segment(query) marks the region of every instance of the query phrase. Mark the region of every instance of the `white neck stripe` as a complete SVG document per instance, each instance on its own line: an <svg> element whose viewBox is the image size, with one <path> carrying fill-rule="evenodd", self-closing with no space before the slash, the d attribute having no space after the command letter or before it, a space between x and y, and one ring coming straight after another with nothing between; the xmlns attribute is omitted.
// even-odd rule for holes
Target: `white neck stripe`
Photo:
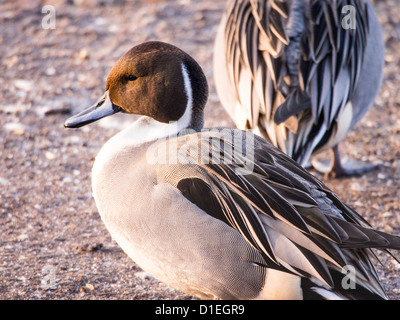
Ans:
<svg viewBox="0 0 400 320"><path fill-rule="evenodd" d="M184 113L180 119L178 121L178 132L186 128L190 125L192 113L193 101L193 93L190 79L188 71L184 63L182 62L181 64L182 74L184 82L184 87L187 98L187 102L186 109Z"/></svg>

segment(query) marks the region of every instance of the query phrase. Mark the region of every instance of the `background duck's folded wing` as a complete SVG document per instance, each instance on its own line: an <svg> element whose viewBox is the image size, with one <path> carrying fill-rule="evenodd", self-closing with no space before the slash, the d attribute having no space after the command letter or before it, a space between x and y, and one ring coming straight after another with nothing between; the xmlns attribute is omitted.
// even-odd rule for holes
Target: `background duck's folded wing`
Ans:
<svg viewBox="0 0 400 320"><path fill-rule="evenodd" d="M229 76L239 102L242 106L247 117L249 129L257 128L260 114L270 120L273 110L278 101L282 102L281 95L275 90L285 75L284 61L282 57L285 47L288 43L285 26L287 22L288 8L286 2L277 0L261 1L248 0L250 1L231 1L226 10L225 41L226 58Z"/></svg>
<svg viewBox="0 0 400 320"><path fill-rule="evenodd" d="M369 29L368 20L368 9L365 1L358 0L320 1L312 0L307 8L305 21L306 29L300 40L302 55L298 62L299 74L299 84L289 93L288 97L278 108L274 116L275 123L279 124L285 121L290 117L295 115L298 119L300 130L295 133L299 137L306 136L301 131L308 130L308 139L294 139L293 148L291 156L302 164L308 159L310 152L317 150L334 135L343 135L335 131L336 124L347 103L351 100L359 79L363 63ZM308 101L299 99L305 103L309 102L308 109L304 108L304 112L300 113L298 99L290 98L294 96L300 96L309 97ZM357 11L354 15L350 12L342 9L347 7ZM345 21L352 21L356 27L344 25ZM312 130L309 129L305 122L313 123ZM294 135L290 131L287 135Z"/></svg>
<svg viewBox="0 0 400 320"><path fill-rule="evenodd" d="M362 0L310 1L305 4L300 1L291 3L279 0L249 0L245 1L231 1L226 9L225 38L225 50L228 73L238 101L247 117L247 129L261 128L260 132L265 132L272 143L299 162L305 164L312 152L326 143L332 135L339 134L335 125L356 87L362 67L369 29L367 4ZM350 16L353 12L341 11L346 7L356 9L356 15ZM350 25L341 26L347 21L354 22L356 29Z"/></svg>

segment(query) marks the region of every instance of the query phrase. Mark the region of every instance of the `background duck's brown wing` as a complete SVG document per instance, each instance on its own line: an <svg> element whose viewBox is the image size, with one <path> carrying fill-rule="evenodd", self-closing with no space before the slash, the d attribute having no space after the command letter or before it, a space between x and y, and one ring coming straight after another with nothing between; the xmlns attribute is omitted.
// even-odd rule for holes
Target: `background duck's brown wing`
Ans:
<svg viewBox="0 0 400 320"><path fill-rule="evenodd" d="M307 161L312 152L324 146L332 136L343 137L344 133L337 130L347 131L351 123L338 129L337 121L355 90L362 66L368 33L368 12L365 0L310 1L306 4L302 1L293 1L290 5L288 1L270 0L260 1L248 0L246 1L232 1L226 11L225 36L226 59L228 71L236 96L246 115L249 129L259 128L273 143L297 161L303 164ZM342 9L357 10L354 16L356 29L347 28L347 16L355 12Z"/></svg>
<svg viewBox="0 0 400 320"><path fill-rule="evenodd" d="M400 238L371 229L359 215L343 203L318 180L275 147L253 135L254 139L254 157L248 154L243 156L243 147L232 143L234 134L230 137L211 132L199 134L184 143L185 156L191 159L186 166L166 166L159 176L159 183L169 183L178 189L184 197L215 218L221 220L240 232L245 239L263 255L267 267L296 274L331 287L338 286L334 277L347 265L355 266L357 283L373 295L385 297L370 259L374 256L370 248L400 248ZM253 167L253 171L246 175L238 174L238 170L242 170L244 166ZM243 131L235 130L245 135Z"/></svg>

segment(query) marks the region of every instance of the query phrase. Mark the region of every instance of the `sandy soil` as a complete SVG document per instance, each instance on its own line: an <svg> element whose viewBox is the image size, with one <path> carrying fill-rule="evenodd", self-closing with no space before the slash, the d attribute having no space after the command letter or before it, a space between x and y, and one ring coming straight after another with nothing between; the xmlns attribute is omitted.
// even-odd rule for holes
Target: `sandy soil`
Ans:
<svg viewBox="0 0 400 320"><path fill-rule="evenodd" d="M220 125L233 126L232 122L218 102L212 77L212 58L214 35L226 1L220 0L170 0L166 1L82 0L15 1L3 0L0 4L0 240L0 299L191 299L149 277L126 256L111 238L101 221L91 195L90 172L94 158L102 145L126 123L126 117L114 117L77 130L65 130L62 125L67 117L92 104L103 92L107 75L114 62L132 46L147 40L160 40L173 43L191 54L203 67L208 78L211 91L206 115L206 126ZM326 184L336 192L342 200L352 206L376 228L400 235L400 92L400 9L397 0L374 1L382 24L387 49L384 81L376 104L340 147L349 156L378 163L379 169L361 177L325 180ZM377 253L383 264L376 264L384 286L392 299L400 299L400 266L387 255ZM55 29L45 29L47 12L41 13L45 4L53 5L56 11Z"/></svg>

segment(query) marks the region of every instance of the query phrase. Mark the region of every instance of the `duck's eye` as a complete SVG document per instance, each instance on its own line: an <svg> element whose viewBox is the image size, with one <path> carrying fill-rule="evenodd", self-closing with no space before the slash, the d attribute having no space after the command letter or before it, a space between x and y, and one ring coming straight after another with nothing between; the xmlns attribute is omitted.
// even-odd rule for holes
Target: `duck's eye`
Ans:
<svg viewBox="0 0 400 320"><path fill-rule="evenodd" d="M134 75L129 75L128 78L129 81L134 81L138 78Z"/></svg>

